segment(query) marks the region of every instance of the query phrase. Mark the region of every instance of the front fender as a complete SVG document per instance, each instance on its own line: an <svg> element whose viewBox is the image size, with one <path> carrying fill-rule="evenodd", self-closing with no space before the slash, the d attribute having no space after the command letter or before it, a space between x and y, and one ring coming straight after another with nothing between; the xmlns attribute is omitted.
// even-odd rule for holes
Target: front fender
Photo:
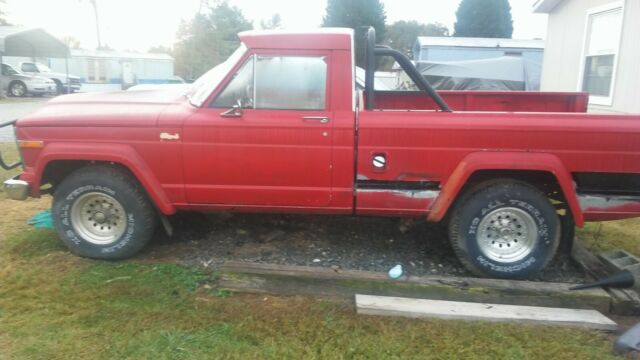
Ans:
<svg viewBox="0 0 640 360"><path fill-rule="evenodd" d="M580 206L571 175L559 158L552 154L544 153L520 152L491 152L487 151L471 153L462 160L446 181L439 196L432 207L428 217L428 221L441 221L467 181L475 172L483 170L543 171L550 173L555 177L562 191L572 213L575 223L579 227L584 226L584 217Z"/></svg>
<svg viewBox="0 0 640 360"><path fill-rule="evenodd" d="M38 157L33 168L33 178L29 179L32 184L32 189L39 189L44 170L50 162L58 160L102 161L118 163L129 169L145 189L150 198L161 212L166 215L170 215L175 213L176 209L170 201L153 172L146 163L132 146L121 144L71 143L58 142L55 142L47 144Z"/></svg>

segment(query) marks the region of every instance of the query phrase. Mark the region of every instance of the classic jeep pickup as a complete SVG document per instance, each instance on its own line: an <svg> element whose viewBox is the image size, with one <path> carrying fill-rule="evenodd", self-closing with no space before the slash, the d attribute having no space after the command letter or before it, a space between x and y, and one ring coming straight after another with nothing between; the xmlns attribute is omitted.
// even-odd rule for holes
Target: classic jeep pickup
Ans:
<svg viewBox="0 0 640 360"><path fill-rule="evenodd" d="M279 212L409 217L448 222L450 241L461 262L474 274L506 278L527 278L545 267L562 243L570 242L575 224L640 216L640 116L586 114L587 93L436 92L402 53L375 44L375 32L367 33L365 90L360 92L355 86L354 35L349 29L324 29L303 33L249 31L240 34L241 45L227 60L204 75L184 94L173 89L62 96L14 124L23 163L23 173L5 184L6 193L15 200L52 191L54 225L60 237L74 253L92 258L121 259L135 255L151 238L158 223L171 230L168 216L180 211ZM374 84L376 57L392 57L415 84L417 91L375 91Z"/></svg>

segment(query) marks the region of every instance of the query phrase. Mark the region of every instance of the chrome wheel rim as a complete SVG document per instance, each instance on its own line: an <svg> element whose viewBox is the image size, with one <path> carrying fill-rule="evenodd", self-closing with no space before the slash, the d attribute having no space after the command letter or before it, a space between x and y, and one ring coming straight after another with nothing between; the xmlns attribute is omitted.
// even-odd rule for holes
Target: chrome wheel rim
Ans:
<svg viewBox="0 0 640 360"><path fill-rule="evenodd" d="M477 237L478 244L481 251L486 257L494 261L502 263L511 263L519 261L530 255L534 248L536 243L538 228L534 218L528 213L521 209L513 207L507 207L494 210L486 215L481 221L478 228Z"/></svg>
<svg viewBox="0 0 640 360"><path fill-rule="evenodd" d="M74 231L86 241L98 245L107 245L116 242L124 233L126 229L126 213L123 206L114 198L106 194L97 192L92 192L83 195L74 202L71 211L71 221Z"/></svg>
<svg viewBox="0 0 640 360"><path fill-rule="evenodd" d="M12 85L11 89L11 93L13 96L20 97L24 95L26 91L24 85L23 85L19 83L16 83Z"/></svg>

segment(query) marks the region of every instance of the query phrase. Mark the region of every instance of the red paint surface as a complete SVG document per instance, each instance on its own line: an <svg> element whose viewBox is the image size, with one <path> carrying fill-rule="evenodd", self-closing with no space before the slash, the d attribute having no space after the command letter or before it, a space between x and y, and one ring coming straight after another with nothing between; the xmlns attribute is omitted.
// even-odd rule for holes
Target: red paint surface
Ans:
<svg viewBox="0 0 640 360"><path fill-rule="evenodd" d="M505 91L438 91L453 111L485 111L524 112L572 112L583 113L587 111L588 99L588 94L582 93ZM429 96L422 92L377 92L375 96L376 109L434 110L439 108Z"/></svg>
<svg viewBox="0 0 640 360"><path fill-rule="evenodd" d="M306 34L261 35L251 32L240 36L250 50L236 67L252 54L322 55L326 57L328 66L327 107L322 111L245 110L241 118L224 118L219 115L224 109L209 108L208 104L231 78L232 71L201 108L193 107L182 95L169 91L149 91L61 96L41 109L18 122L17 134L20 139L45 140L45 149L24 149L25 169L22 178L30 182L36 197L43 170L53 160L89 160L117 162L129 168L144 186L159 209L167 215L179 210L213 210L258 211L427 216L434 222L442 218L469 176L479 170L538 170L551 172L560 183L578 224L585 220L607 219L607 209L586 210L584 214L577 203L571 172L640 173L640 115L585 115L586 99L585 94L474 92L443 92L455 111L451 113L400 110L431 108L433 104L421 94L378 95L379 106L397 111L362 111L358 114L359 134L356 145L353 72L350 35L345 32ZM442 183L440 198L434 199L402 197L392 191L354 192L355 174L364 179L387 181L432 181ZM388 155L385 171L374 171L370 157L382 153ZM332 121L327 124L304 122L302 116L328 116ZM180 134L178 141L161 141L160 133ZM640 215L640 209L633 207L626 215Z"/></svg>

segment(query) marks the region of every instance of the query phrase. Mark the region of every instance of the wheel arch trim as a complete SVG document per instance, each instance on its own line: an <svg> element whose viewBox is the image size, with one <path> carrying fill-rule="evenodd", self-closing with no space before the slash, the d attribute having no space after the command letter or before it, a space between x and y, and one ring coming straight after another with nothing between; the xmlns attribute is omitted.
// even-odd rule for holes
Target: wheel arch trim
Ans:
<svg viewBox="0 0 640 360"><path fill-rule="evenodd" d="M578 200L572 176L558 157L552 154L546 153L516 152L475 152L467 155L458 165L443 185L441 193L434 203L428 215L428 220L434 222L442 220L455 200L459 196L462 189L472 175L477 172L487 170L540 171L550 173L557 180L573 216L576 226L580 227L584 226L584 216Z"/></svg>
<svg viewBox="0 0 640 360"><path fill-rule="evenodd" d="M133 174L143 187L154 204L164 215L171 215L177 211L162 188L160 183L147 164L132 146L120 144L73 143L59 142L47 143L39 156L34 168L34 177L32 183L32 190L37 192L40 187L43 175L46 168L50 163L58 160L73 161L90 161L111 162L119 164L125 167Z"/></svg>

